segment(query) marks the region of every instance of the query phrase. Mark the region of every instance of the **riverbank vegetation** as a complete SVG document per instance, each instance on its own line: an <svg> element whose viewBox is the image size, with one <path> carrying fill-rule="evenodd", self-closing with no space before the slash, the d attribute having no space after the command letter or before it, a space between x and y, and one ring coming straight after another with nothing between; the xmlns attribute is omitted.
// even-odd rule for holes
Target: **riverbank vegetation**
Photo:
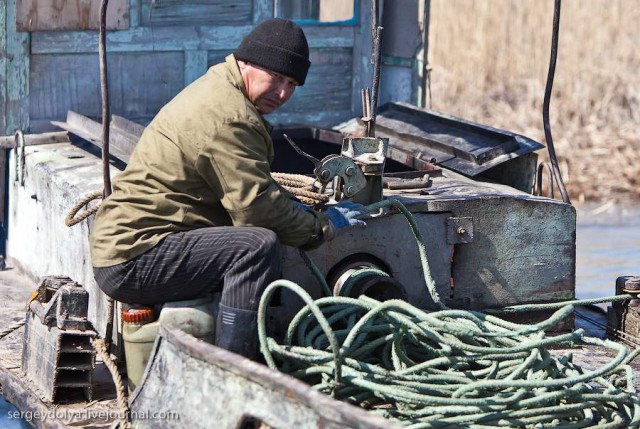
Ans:
<svg viewBox="0 0 640 429"><path fill-rule="evenodd" d="M634 0L563 1L561 13L558 55L550 111L552 135L564 180L573 201L620 201L626 198L640 198L640 164L637 155L640 150L640 62L638 23L640 19L640 3ZM431 67L430 98L426 101L435 110L526 135L545 144L542 120L542 105L550 58L554 2L550 0L431 0L428 60ZM547 151L540 151L540 162L548 159Z"/></svg>

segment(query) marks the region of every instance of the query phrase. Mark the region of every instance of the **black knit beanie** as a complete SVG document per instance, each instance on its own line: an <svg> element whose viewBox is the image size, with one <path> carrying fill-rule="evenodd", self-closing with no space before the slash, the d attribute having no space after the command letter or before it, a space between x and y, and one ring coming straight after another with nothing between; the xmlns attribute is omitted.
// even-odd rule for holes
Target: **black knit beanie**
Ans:
<svg viewBox="0 0 640 429"><path fill-rule="evenodd" d="M303 86L310 64L308 43L303 31L297 24L285 19L274 18L264 21L256 26L251 33L244 38L234 54L237 60L245 61L295 79L299 84Z"/></svg>

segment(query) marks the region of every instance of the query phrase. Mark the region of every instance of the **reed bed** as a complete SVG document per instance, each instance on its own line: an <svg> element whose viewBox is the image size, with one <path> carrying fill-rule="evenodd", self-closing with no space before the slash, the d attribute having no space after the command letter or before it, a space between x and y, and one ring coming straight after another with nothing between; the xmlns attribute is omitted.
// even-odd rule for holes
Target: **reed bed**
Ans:
<svg viewBox="0 0 640 429"><path fill-rule="evenodd" d="M550 109L552 135L566 186L572 199L582 201L622 200L626 198L640 198L640 163L637 155L640 149L640 47L640 3L635 0L575 0L562 3L557 64ZM431 71L431 96L428 100L432 109L523 134L545 143L542 121L542 104L549 65L554 1L548 0L431 0L430 38L428 55ZM541 151L540 162L548 159L547 151Z"/></svg>

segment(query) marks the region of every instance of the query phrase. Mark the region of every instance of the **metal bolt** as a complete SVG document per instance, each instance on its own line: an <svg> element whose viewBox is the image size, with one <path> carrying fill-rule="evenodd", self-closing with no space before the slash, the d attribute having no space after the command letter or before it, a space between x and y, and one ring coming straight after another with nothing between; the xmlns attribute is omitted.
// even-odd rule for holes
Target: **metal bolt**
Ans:
<svg viewBox="0 0 640 429"><path fill-rule="evenodd" d="M349 196L353 195L353 186L348 186L345 191L345 193L348 197Z"/></svg>
<svg viewBox="0 0 640 429"><path fill-rule="evenodd" d="M329 180L330 176L331 176L331 172L327 169L323 169L320 173L320 178L323 180Z"/></svg>
<svg viewBox="0 0 640 429"><path fill-rule="evenodd" d="M467 231L466 229L462 227L458 227L457 229L457 233L460 235L464 235L468 232Z"/></svg>
<svg viewBox="0 0 640 429"><path fill-rule="evenodd" d="M352 176L354 173L354 167L350 166L346 168L345 173L348 176Z"/></svg>

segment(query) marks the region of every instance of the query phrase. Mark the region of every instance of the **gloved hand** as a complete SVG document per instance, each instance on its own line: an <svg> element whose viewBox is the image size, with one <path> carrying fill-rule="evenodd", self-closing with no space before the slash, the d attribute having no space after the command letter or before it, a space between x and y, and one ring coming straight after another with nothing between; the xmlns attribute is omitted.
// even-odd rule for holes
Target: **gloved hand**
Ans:
<svg viewBox="0 0 640 429"><path fill-rule="evenodd" d="M334 238L342 232L344 232L347 227L359 225L366 226L364 221L357 219L357 217L361 216L365 213L361 211L364 205L348 201L343 201L323 212L330 219L329 232L325 238L326 240L330 240Z"/></svg>

